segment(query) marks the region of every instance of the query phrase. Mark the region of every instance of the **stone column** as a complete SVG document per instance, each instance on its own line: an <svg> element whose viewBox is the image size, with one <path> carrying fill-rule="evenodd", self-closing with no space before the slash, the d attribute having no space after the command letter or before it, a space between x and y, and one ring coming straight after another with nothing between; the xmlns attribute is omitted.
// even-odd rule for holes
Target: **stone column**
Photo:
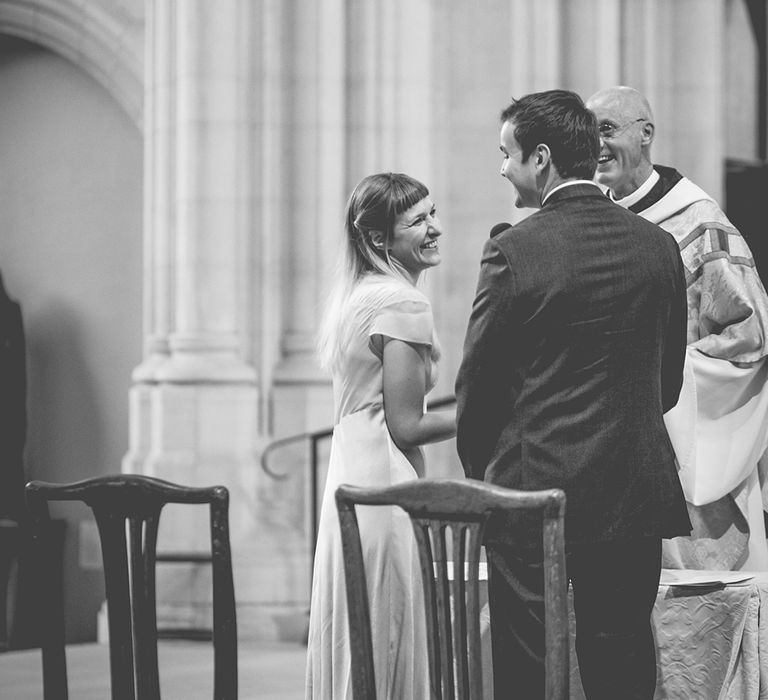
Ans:
<svg viewBox="0 0 768 700"><path fill-rule="evenodd" d="M143 462L145 471L165 471L171 463L180 467L182 481L188 481L206 458L237 454L237 460L254 461L257 394L249 347L249 301L246 293L253 222L252 158L254 153L250 103L252 68L248 22L251 4L242 0L225 0L214 7L203 0L159 0L147 3L147 46L145 240L145 359L133 375L142 398L150 387L152 399L136 401L136 412L145 418L149 407L148 436L144 419L133 423L141 443L132 453L134 465ZM232 422L243 427L248 435L217 434L217 427Z"/></svg>
<svg viewBox="0 0 768 700"><path fill-rule="evenodd" d="M725 37L725 0L681 0L671 3L660 0L647 0L643 3L627 1L623 4L622 30L623 44L621 82L637 88L649 98L656 121L656 135L653 150L654 162L676 167L719 201L723 202L724 166L725 150L723 97L725 93L723 68Z"/></svg>
<svg viewBox="0 0 768 700"><path fill-rule="evenodd" d="M622 31L622 2L610 0L566 0L562 4L562 26L567 27L567 31L563 32L562 59L563 85L581 95L584 101L599 88L619 84L622 65L622 46L625 40ZM647 1L643 0L640 4L651 14ZM637 21L643 21L643 17L637 17Z"/></svg>
<svg viewBox="0 0 768 700"><path fill-rule="evenodd" d="M658 148L655 160L673 165L687 175L719 202L723 202L725 144L723 112L724 86L723 55L725 39L725 0L681 0L675 3L659 3L659 23L673 27L673 35L665 45L656 44L659 55L658 70L663 74L667 69L670 77L658 86L660 106L656 110Z"/></svg>
<svg viewBox="0 0 768 700"><path fill-rule="evenodd" d="M186 0L175 5L176 32L175 61L175 197L176 211L174 303L174 328L168 339L171 357L156 374L159 381L176 383L215 382L252 384L256 376L252 367L246 364L241 291L246 268L242 253L247 250L251 219L249 208L251 196L249 158L251 151L248 102L250 70L248 48L247 3L229 0L213 5L203 0Z"/></svg>
<svg viewBox="0 0 768 700"><path fill-rule="evenodd" d="M318 3L298 1L290 4L291 35L288 54L284 55L286 68L290 76L291 91L285 121L290 137L287 141L289 170L286 175L292 190L292 202L283 219L283 268L286 272L282 286L282 325L281 356L273 375L273 434L278 437L326 427L333 422L332 397L329 378L319 370L315 356L315 340L328 283L333 273L342 227L346 185L344 174L345 152L345 54L346 26L345 3L341 0Z"/></svg>
<svg viewBox="0 0 768 700"><path fill-rule="evenodd" d="M147 2L145 22L146 48L144 86L144 233L143 237L144 277L143 281L144 337L143 361L133 372L133 386L130 392L130 418L129 451L123 462L123 472L142 472L152 449L152 394L157 371L169 358L168 335L172 327L172 252L175 229L174 169L173 164L175 148L173 73L175 61L168 47L174 45L175 21L172 1Z"/></svg>
<svg viewBox="0 0 768 700"><path fill-rule="evenodd" d="M273 498L272 485L258 463L264 440L260 427L256 364L260 355L261 304L275 302L279 295L252 297L261 289L262 265L278 268L278 257L258 261L264 218L260 216L261 180L258 159L262 156L260 122L261 31L274 20L275 4L236 0L153 0L147 2L146 189L145 254L145 360L135 371L132 393L131 448L124 462L125 471L137 471L186 485L224 484L230 491L230 522L241 638L280 636L279 613L306 607L306 550L292 560L272 545L292 515L285 504ZM160 624L206 626L210 621L209 565L162 565L158 572L158 612ZM208 548L207 515L198 509L168 506L163 513L158 549L195 552Z"/></svg>

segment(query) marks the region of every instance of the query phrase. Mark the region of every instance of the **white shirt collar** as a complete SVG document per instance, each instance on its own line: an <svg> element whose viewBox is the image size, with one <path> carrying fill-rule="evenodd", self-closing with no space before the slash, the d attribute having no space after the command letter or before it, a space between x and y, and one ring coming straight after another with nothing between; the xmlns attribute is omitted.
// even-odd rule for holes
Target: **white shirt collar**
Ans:
<svg viewBox="0 0 768 700"><path fill-rule="evenodd" d="M638 202L649 193L660 177L657 171L653 169L650 176L647 179L637 190L623 198L615 200L609 189L608 193L611 200L623 207L628 208Z"/></svg>
<svg viewBox="0 0 768 700"><path fill-rule="evenodd" d="M586 184L595 186L595 182L588 180L579 179L577 180L570 180L566 182L560 184L551 189L544 198L541 203L542 206L553 193L559 190L568 186L575 185Z"/></svg>

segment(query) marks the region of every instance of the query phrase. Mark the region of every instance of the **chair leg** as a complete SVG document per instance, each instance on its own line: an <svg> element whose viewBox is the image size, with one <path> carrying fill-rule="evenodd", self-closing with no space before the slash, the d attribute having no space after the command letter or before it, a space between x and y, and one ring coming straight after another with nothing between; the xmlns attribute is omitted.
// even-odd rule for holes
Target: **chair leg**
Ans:
<svg viewBox="0 0 768 700"><path fill-rule="evenodd" d="M51 567L56 564L58 547L57 536L62 533L55 532L49 522L35 541L34 568L38 573L34 580L42 582L39 591L41 596L40 607L43 618L40 627L42 634L42 653L44 700L68 700L68 690L66 662L63 596L60 579L51 572Z"/></svg>

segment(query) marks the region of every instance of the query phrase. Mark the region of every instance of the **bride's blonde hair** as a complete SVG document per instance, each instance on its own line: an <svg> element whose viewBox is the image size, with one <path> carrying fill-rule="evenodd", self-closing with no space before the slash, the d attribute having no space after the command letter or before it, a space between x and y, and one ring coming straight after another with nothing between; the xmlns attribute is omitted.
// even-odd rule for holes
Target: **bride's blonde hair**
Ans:
<svg viewBox="0 0 768 700"><path fill-rule="evenodd" d="M395 263L390 259L389 252L397 216L429 195L429 190L423 183L403 173L378 173L363 178L354 189L346 206L344 239L342 251L335 275L335 281L321 322L318 339L318 353L321 365L330 371L338 364L340 353L340 330L346 304L357 283L367 274L377 273L405 279ZM378 247L373 238L373 232L380 232L376 240L384 243Z"/></svg>

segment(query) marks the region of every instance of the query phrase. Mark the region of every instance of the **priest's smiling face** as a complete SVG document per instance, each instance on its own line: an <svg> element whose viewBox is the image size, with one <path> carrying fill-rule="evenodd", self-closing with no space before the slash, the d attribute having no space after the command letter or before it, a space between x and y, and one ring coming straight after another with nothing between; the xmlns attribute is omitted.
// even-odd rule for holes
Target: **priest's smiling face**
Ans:
<svg viewBox="0 0 768 700"><path fill-rule="evenodd" d="M650 174L650 160L649 149L653 134L653 126L636 100L628 99L626 95L608 90L596 94L588 101L587 106L595 114L600 132L600 143L601 147L595 179L603 186L608 187L616 199L628 196L642 185Z"/></svg>

